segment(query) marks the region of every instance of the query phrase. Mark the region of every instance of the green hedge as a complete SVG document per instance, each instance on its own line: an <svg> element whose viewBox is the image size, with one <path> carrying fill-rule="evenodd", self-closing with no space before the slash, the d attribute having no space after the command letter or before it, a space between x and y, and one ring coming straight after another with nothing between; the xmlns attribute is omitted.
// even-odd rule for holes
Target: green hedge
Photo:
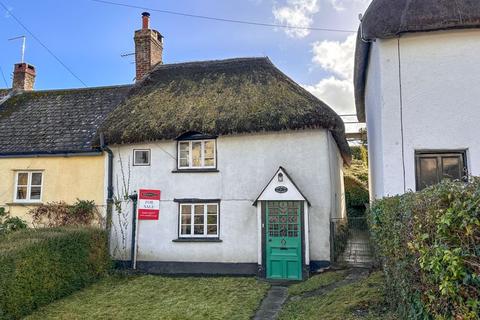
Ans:
<svg viewBox="0 0 480 320"><path fill-rule="evenodd" d="M109 271L111 264L107 249L107 239L104 231L92 228L57 228L53 229L31 229L17 232L0 237L0 319L18 319L30 313L35 309L67 295L102 277Z"/></svg>
<svg viewBox="0 0 480 320"><path fill-rule="evenodd" d="M378 201L372 205L369 216L372 235L380 261L385 270L389 297L405 319L479 319L480 309L480 178L472 178L469 183L444 181L440 184L417 193L411 193Z"/></svg>

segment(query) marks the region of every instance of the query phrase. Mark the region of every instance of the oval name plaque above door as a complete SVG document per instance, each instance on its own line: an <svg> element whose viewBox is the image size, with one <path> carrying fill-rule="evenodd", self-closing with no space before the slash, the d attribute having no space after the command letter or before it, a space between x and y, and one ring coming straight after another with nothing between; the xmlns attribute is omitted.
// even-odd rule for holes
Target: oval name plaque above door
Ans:
<svg viewBox="0 0 480 320"><path fill-rule="evenodd" d="M288 188L284 186L279 186L275 188L275 192L280 193L286 193L288 190Z"/></svg>

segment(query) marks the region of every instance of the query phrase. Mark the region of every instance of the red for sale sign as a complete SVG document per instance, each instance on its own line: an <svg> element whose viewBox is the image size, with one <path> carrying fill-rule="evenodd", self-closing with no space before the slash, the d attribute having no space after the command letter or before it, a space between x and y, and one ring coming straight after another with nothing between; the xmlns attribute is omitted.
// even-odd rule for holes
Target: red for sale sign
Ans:
<svg viewBox="0 0 480 320"><path fill-rule="evenodd" d="M139 190L138 205L138 220L159 220L159 213L161 190L141 189Z"/></svg>

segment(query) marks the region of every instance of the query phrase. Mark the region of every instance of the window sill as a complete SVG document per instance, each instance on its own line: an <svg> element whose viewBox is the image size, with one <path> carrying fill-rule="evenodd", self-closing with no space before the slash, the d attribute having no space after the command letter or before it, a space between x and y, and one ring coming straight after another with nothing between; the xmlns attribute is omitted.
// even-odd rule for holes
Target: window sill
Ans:
<svg viewBox="0 0 480 320"><path fill-rule="evenodd" d="M221 239L217 238L180 238L172 240L172 242L215 242L213 243L223 242Z"/></svg>
<svg viewBox="0 0 480 320"><path fill-rule="evenodd" d="M212 169L177 169L172 171L172 173L198 173L219 172L219 170L215 168L210 168Z"/></svg>
<svg viewBox="0 0 480 320"><path fill-rule="evenodd" d="M6 205L11 206L39 206L44 204L41 202L12 202L10 203L6 203Z"/></svg>

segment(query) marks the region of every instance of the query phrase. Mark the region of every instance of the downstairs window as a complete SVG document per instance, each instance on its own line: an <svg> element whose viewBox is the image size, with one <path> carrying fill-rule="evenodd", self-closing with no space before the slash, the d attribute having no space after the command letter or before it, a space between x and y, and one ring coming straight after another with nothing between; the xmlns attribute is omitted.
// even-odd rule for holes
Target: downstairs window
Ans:
<svg viewBox="0 0 480 320"><path fill-rule="evenodd" d="M443 179L458 180L465 180L468 174L466 159L466 151L442 151L430 152L417 151L415 156L416 158L416 189L419 191L429 186L440 183Z"/></svg>

